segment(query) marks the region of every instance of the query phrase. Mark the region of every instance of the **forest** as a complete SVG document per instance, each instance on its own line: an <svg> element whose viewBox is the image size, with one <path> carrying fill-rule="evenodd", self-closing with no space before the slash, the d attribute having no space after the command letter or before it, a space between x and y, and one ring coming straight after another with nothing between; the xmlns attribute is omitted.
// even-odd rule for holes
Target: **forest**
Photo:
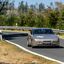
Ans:
<svg viewBox="0 0 64 64"><path fill-rule="evenodd" d="M38 27L49 28L60 29L64 29L64 4L61 2L55 2L54 5L51 1L50 6L48 6L46 7L43 3L37 4L39 3L28 5L28 3L23 1L19 2L19 3L18 7L15 7L15 2L14 1L10 2L9 0L0 0L0 26L17 26L32 27Z"/></svg>

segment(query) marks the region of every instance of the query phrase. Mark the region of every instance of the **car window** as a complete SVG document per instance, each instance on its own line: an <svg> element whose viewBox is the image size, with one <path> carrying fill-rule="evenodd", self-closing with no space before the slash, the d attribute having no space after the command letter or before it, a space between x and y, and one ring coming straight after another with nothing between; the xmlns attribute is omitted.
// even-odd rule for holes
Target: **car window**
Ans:
<svg viewBox="0 0 64 64"><path fill-rule="evenodd" d="M34 29L33 32L33 34L54 34L52 30L50 29Z"/></svg>

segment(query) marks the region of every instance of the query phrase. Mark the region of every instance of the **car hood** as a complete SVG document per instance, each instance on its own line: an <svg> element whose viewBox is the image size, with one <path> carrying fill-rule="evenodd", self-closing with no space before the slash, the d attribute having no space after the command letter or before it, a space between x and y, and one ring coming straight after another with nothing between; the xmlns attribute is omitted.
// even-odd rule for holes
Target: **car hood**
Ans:
<svg viewBox="0 0 64 64"><path fill-rule="evenodd" d="M58 40L58 36L54 34L38 34L40 35L36 34L38 35L32 35L34 39L39 39L42 40L40 39L47 40Z"/></svg>

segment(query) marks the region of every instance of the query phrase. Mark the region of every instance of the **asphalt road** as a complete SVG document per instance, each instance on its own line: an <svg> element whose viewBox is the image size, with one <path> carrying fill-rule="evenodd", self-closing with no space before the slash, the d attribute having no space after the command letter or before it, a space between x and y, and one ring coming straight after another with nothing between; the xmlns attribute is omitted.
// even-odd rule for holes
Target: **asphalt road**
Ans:
<svg viewBox="0 0 64 64"><path fill-rule="evenodd" d="M64 62L64 40L60 39L60 46L58 47L45 47L35 48L27 47L27 35L23 33L3 33L3 38L15 43L20 45L34 52L38 53L42 55L44 55L51 58Z"/></svg>

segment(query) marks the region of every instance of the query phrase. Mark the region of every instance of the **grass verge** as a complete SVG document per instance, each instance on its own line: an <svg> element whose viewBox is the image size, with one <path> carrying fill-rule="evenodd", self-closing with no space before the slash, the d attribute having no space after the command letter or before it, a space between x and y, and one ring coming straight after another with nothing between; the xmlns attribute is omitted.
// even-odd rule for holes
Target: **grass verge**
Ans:
<svg viewBox="0 0 64 64"><path fill-rule="evenodd" d="M27 33L31 31L25 30L1 30L4 32L17 32L21 33L22 32L23 33Z"/></svg>
<svg viewBox="0 0 64 64"><path fill-rule="evenodd" d="M14 45L8 43L4 41L0 41L0 64L58 64L58 63L45 59L35 55L29 53L24 51L23 50L19 48Z"/></svg>
<svg viewBox="0 0 64 64"><path fill-rule="evenodd" d="M59 34L59 36L58 34L59 38L64 39L64 34Z"/></svg>

